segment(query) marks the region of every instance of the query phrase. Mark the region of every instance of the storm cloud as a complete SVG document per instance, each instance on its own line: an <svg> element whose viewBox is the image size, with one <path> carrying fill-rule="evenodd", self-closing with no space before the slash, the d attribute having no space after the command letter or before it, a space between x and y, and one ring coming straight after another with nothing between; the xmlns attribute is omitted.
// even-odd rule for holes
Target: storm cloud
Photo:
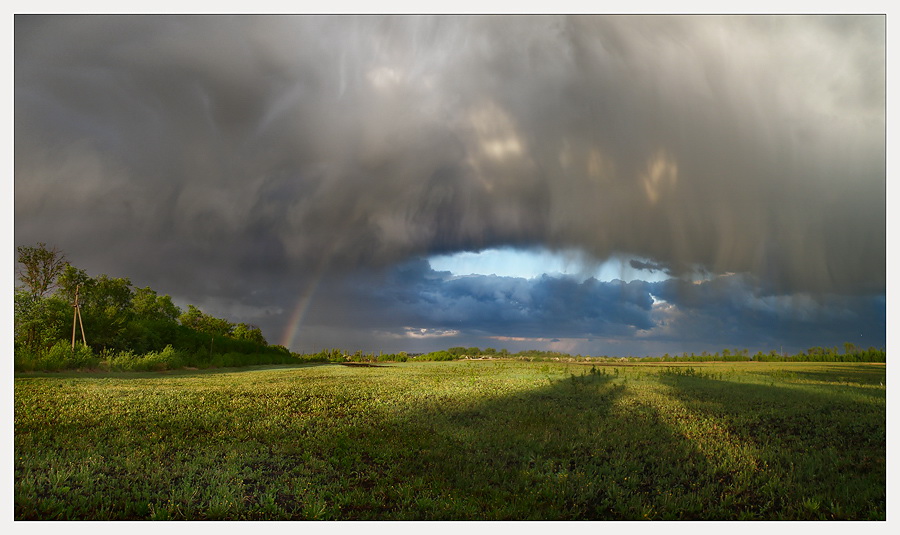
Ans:
<svg viewBox="0 0 900 535"><path fill-rule="evenodd" d="M263 326L270 341L280 337L290 315L311 306L324 327L377 326L369 319L380 310L385 329L415 324L440 332L463 328L503 336L610 336L632 337L661 321L646 287L547 277L539 280L502 278L428 279L421 259L432 254L510 246L582 251L599 262L617 253L650 260L633 268L663 271L683 280L678 295L659 289L653 294L690 312L688 299L730 309L726 291L712 301L683 281L700 272L722 280L740 273L741 294L758 296L734 305L734 322L745 321L749 310L800 310L777 300L808 298L824 311L828 299L883 299L886 281L885 18L871 16L19 16L15 18L15 243L53 242L89 272L125 276L180 299L230 312ZM441 309L422 309L428 294L441 301Z"/></svg>
<svg viewBox="0 0 900 535"><path fill-rule="evenodd" d="M527 278L477 274L461 276L432 269L426 261L414 260L395 267L388 276L360 279L324 291L331 299L317 301L307 312L305 323L310 334L346 322L366 333L358 341L367 349L378 350L373 338L382 337L382 344L404 339L408 348L427 348L434 341L443 347L478 344L519 349L546 348L589 354L654 354L748 349L753 352L786 349L793 352L815 346L840 347L848 341L864 347L883 339L886 323L884 295L843 295L783 294L768 292L750 275L724 275L688 285L674 278L659 282L586 279L570 275Z"/></svg>

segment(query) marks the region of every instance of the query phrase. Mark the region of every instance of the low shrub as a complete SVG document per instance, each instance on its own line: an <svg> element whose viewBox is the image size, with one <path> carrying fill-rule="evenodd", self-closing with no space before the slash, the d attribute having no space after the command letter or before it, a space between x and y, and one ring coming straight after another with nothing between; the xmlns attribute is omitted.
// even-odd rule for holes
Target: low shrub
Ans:
<svg viewBox="0 0 900 535"><path fill-rule="evenodd" d="M111 370L122 371L160 371L180 368L186 365L186 361L184 355L180 352L174 349L171 345L167 345L162 351L156 352L150 352L143 355L135 355L131 350L121 351L108 359L107 364Z"/></svg>
<svg viewBox="0 0 900 535"><path fill-rule="evenodd" d="M95 368L99 365L100 359L93 352L90 347L82 344L76 344L74 350L70 342L60 340L45 351L35 352L17 348L15 355L15 367L17 371L58 371L66 369L78 369Z"/></svg>
<svg viewBox="0 0 900 535"><path fill-rule="evenodd" d="M415 360L426 361L448 361L455 360L458 358L446 350L442 350L429 353L415 357Z"/></svg>

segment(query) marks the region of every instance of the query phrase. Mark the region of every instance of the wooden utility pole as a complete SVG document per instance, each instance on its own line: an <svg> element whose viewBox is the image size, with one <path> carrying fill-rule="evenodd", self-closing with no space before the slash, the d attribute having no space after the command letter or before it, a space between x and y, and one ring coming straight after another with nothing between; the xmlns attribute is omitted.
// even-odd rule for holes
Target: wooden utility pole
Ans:
<svg viewBox="0 0 900 535"><path fill-rule="evenodd" d="M73 307L74 308L73 321L72 346L73 352L75 347L76 323L80 325L83 343L86 347L86 339L84 331L82 318L80 313L79 294L80 285L77 285L75 295Z"/></svg>

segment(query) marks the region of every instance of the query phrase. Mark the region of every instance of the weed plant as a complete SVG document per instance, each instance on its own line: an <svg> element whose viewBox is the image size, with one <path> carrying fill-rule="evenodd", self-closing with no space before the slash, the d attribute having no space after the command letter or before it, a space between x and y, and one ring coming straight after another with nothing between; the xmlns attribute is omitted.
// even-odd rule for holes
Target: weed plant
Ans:
<svg viewBox="0 0 900 535"><path fill-rule="evenodd" d="M885 520L885 368L883 364L747 363L672 365L583 365L567 363L453 361L352 367L333 364L167 372L30 374L15 377L15 464L14 517L18 520L389 520L741 520Z"/></svg>

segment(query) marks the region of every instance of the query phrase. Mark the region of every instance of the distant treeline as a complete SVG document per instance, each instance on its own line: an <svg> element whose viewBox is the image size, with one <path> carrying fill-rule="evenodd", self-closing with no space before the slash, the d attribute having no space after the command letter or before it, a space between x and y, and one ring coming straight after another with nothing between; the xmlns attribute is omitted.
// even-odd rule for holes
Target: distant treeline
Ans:
<svg viewBox="0 0 900 535"><path fill-rule="evenodd" d="M660 357L620 357L572 355L556 351L528 350L510 354L505 348L501 350L455 347L418 356L414 360L449 360L491 358L507 358L532 361L606 362L634 361L639 362L711 362L720 361L799 362L885 362L886 353L884 349L870 347L865 349L857 347L851 343L845 343L842 351L837 347L830 348L816 347L810 348L803 352L792 355L771 351L767 353L759 352L751 355L748 350L733 350L725 349L721 352L694 354L683 353L679 355L666 354Z"/></svg>
<svg viewBox="0 0 900 535"><path fill-rule="evenodd" d="M767 353L760 352L750 355L748 351L744 350L732 352L726 349L721 353L694 355L683 354L679 356L645 357L639 359L644 362L691 362L714 361L748 361L771 362L886 362L886 350L870 347L865 349L856 347L851 343L845 343L843 352L836 347L832 348L814 347L803 352L791 355L777 352L773 350Z"/></svg>
<svg viewBox="0 0 900 535"><path fill-rule="evenodd" d="M169 295L160 295L149 287L135 288L128 278L94 277L68 263L62 252L41 242L35 247L17 247L18 275L21 285L16 287L14 308L15 366L16 371L53 371L67 369L88 369L140 371L298 363L444 361L467 359L508 358L533 361L602 362L640 361L647 362L770 361L885 362L885 349L863 349L846 342L843 349L814 347L793 356L774 352L750 354L748 350L724 350L720 353L687 354L657 357L619 357L571 355L552 351L529 350L512 353L505 349L469 347L454 347L424 354L347 352L341 349L329 349L307 354L293 353L283 346L268 344L258 327L211 316L190 304L186 312L174 305Z"/></svg>

